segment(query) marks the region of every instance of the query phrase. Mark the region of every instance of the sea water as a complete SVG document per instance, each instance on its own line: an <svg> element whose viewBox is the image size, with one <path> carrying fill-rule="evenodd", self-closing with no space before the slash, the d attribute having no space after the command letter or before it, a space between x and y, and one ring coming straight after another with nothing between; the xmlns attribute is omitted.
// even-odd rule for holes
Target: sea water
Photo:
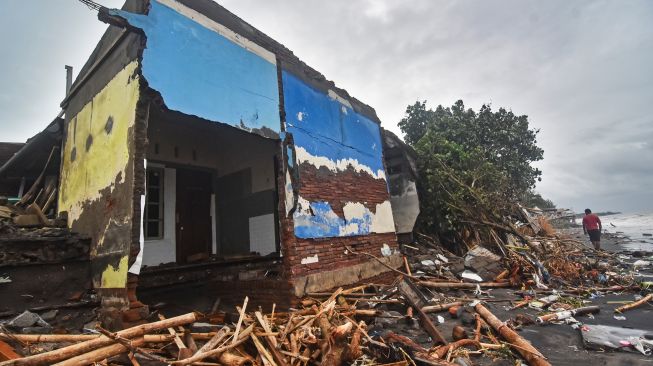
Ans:
<svg viewBox="0 0 653 366"><path fill-rule="evenodd" d="M618 214L603 216L600 217L602 224L603 230L609 233L626 236L628 239L622 245L624 249L631 250L653 251L653 236L648 236L643 234L653 234L653 213L645 214Z"/></svg>

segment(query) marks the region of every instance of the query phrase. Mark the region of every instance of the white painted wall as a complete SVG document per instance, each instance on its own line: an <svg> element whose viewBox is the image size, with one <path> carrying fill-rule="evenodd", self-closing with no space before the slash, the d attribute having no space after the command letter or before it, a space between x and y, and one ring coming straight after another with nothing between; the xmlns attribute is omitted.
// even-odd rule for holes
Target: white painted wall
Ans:
<svg viewBox="0 0 653 366"><path fill-rule="evenodd" d="M264 256L276 251L275 236L275 228L276 222L273 213L249 218L249 229L250 251L257 252Z"/></svg>
<svg viewBox="0 0 653 366"><path fill-rule="evenodd" d="M172 168L164 168L163 190L164 194L164 234L162 239L158 240L145 240L144 246L143 265L153 266L176 261L175 217L176 193L176 169ZM160 165L150 163L149 167L163 167Z"/></svg>
<svg viewBox="0 0 653 366"><path fill-rule="evenodd" d="M203 127L195 124L191 125L183 121L172 120L168 115L151 115L148 128L149 141L147 155L149 161L157 161L160 167L167 165L177 166L181 165L210 169L220 177L247 168L251 168L251 177L252 193L276 189L273 155L280 153L280 143L276 140L266 139L254 134L249 134L231 127L218 124ZM152 266L176 261L175 223L176 181L167 181L170 176L175 177L175 173L169 174L168 170L175 172L173 168L166 168L164 180L164 239L145 241L145 253L144 264ZM250 218L250 250L260 252L263 256L275 251L274 214ZM211 208L212 242L212 253L217 254L219 245L216 226L217 202L220 198L219 193L212 196Z"/></svg>
<svg viewBox="0 0 653 366"><path fill-rule="evenodd" d="M196 128L185 126L186 121L170 121L159 117L151 119L148 134L149 142L147 155L149 160L206 168L216 171L219 177L224 176L249 167L252 175L252 193L268 190L276 189L273 155L280 153L280 145L279 141L263 138L257 135L240 131L235 128L218 124L212 127ZM158 154L153 150L156 143L159 148ZM173 154L176 145L178 155ZM196 153L193 160L193 149Z"/></svg>
<svg viewBox="0 0 653 366"><path fill-rule="evenodd" d="M397 196L391 196L392 210L397 233L408 233L412 232L417 218L420 212L419 201L415 182L410 181L406 186L401 195Z"/></svg>

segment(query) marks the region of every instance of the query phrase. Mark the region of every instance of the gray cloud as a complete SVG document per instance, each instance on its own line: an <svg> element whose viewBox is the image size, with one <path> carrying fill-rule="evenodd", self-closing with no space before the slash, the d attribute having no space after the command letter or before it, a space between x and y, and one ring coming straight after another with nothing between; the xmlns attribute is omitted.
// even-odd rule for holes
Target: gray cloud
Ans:
<svg viewBox="0 0 653 366"><path fill-rule="evenodd" d="M475 109L488 102L529 116L533 127L542 129L538 139L545 152L545 160L536 165L545 172L539 190L560 205L579 209L589 206L596 210L652 211L650 187L653 182L653 118L648 112L653 96L653 3L645 0L623 1L465 1L461 2L420 0L405 1L377 0L340 1L288 0L281 2L246 0L226 0L221 3L244 19L292 49L297 55L358 98L375 107L386 128L399 132L396 124L408 104L425 98L434 108L437 104L450 105L459 98ZM63 93L63 64L68 63L80 68L105 27L79 3L42 1L26 2L10 0L0 16L0 39L9 57L0 61L0 79L6 87L0 93L0 140L25 139L54 115ZM117 1L101 1L107 6L118 6Z"/></svg>

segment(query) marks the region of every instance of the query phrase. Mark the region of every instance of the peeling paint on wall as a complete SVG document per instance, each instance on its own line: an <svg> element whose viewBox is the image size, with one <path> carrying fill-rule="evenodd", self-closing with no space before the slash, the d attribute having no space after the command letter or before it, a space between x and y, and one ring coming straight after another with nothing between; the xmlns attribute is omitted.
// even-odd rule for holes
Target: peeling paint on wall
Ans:
<svg viewBox="0 0 653 366"><path fill-rule="evenodd" d="M126 275L128 267L128 255L121 258L117 268L110 264L108 265L102 274L101 279L101 288L124 288L126 284Z"/></svg>
<svg viewBox="0 0 653 366"><path fill-rule="evenodd" d="M311 154L304 148L300 146L296 146L297 163L301 163L306 162L318 168L324 167L334 172L342 172L350 168L361 173L366 173L377 179L386 179L384 171L380 169L375 172L371 170L368 166L359 163L359 161L355 159L349 158L340 159L335 161L323 156L315 156Z"/></svg>
<svg viewBox="0 0 653 366"><path fill-rule="evenodd" d="M67 116L67 124L62 157L61 177L58 210L68 212L68 226L74 230L91 236L93 240L91 251L94 285L99 288L124 288L126 284L132 224L133 160L131 153L137 105L140 94L140 83L136 71L138 63L134 61L123 69L74 116Z"/></svg>
<svg viewBox="0 0 653 366"><path fill-rule="evenodd" d="M295 194L293 190L291 178L289 170L286 170L284 187L285 193L285 203L286 215L289 215L291 210L294 208L295 202Z"/></svg>
<svg viewBox="0 0 653 366"><path fill-rule="evenodd" d="M288 72L283 71L282 76L285 108L286 114L290 118L286 121L287 132L293 135L294 143L296 148L297 162L307 162L317 167L324 166L331 170L341 171L350 167L358 171L367 173L378 179L386 179L382 159L382 147L380 131L378 124L361 114L354 111L348 102L331 91L328 95L315 89Z"/></svg>
<svg viewBox="0 0 653 366"><path fill-rule="evenodd" d="M349 171L369 175L372 179L386 181L384 166L380 128L378 124L352 109L351 103L331 90L324 92L317 90L288 72L282 71L282 77L286 114L289 118L286 122L286 133L292 137L299 187L302 183L302 165L308 164L318 170L326 169L337 175ZM301 197L301 187L297 192L291 191L290 175L286 173L286 210L290 211L288 197L298 197L293 217L295 235L300 238L315 238L340 237L395 232L390 200L370 206L360 202L344 202L342 217L337 214L328 199L316 200L314 196L311 201Z"/></svg>
<svg viewBox="0 0 653 366"><path fill-rule="evenodd" d="M377 204L374 213L362 203L349 202L343 207L344 218L337 215L333 210L328 202L310 202L300 196L296 211L293 216L295 227L295 236L302 238L315 238L338 237L361 235L367 235L371 233L385 233L394 232L394 224L391 205L389 201Z"/></svg>
<svg viewBox="0 0 653 366"><path fill-rule="evenodd" d="M318 263L319 261L318 255L316 254L317 255L307 257L301 259L301 264L305 264Z"/></svg>
<svg viewBox="0 0 653 366"><path fill-rule="evenodd" d="M84 202L98 200L102 195L102 190L124 181L129 158L129 152L127 142L130 128L134 125L135 110L139 95L139 80L133 77L138 63L132 61L73 118L67 132L62 161L61 189L58 206L61 211L67 211L69 224L76 221L82 213ZM89 136L93 136L93 143L89 150L84 147ZM112 120L112 129L108 133L105 127L107 120Z"/></svg>
<svg viewBox="0 0 653 366"><path fill-rule="evenodd" d="M112 9L111 14L126 19L130 25L142 29L147 37L146 48L143 53L142 72L150 87L160 92L167 108L213 121L227 124L268 137L278 137L280 126L278 81L275 55L205 16L175 1L165 0L151 0L148 15L130 13L122 10Z"/></svg>

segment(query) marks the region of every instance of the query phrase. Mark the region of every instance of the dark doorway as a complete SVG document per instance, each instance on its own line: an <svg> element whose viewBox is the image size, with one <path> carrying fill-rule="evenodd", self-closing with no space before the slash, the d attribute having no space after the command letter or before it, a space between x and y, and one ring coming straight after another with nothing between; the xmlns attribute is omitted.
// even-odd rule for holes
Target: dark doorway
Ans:
<svg viewBox="0 0 653 366"><path fill-rule="evenodd" d="M211 252L212 236L211 213L212 176L210 172L187 169L177 169L176 229L176 247L178 263L186 263L207 258Z"/></svg>

